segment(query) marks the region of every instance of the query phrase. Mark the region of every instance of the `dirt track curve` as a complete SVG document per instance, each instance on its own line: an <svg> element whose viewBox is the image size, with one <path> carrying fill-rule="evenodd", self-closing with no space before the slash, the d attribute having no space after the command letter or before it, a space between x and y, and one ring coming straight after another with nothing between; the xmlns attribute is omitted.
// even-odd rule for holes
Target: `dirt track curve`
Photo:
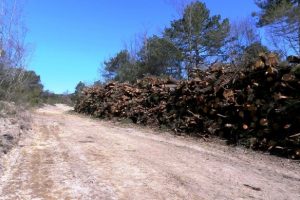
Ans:
<svg viewBox="0 0 300 200"><path fill-rule="evenodd" d="M131 199L141 200L150 199L189 199L264 199L277 200L291 199L295 200L300 199L300 168L299 163L261 154L210 142L196 141L190 138L175 137L170 134L157 134L152 130L133 127L117 126L109 122L100 121L66 113L67 107L60 105L54 106L47 106L36 111L33 115L33 132L19 142L19 146L4 157L4 171L0 179L0 199L6 200L75 199Z"/></svg>

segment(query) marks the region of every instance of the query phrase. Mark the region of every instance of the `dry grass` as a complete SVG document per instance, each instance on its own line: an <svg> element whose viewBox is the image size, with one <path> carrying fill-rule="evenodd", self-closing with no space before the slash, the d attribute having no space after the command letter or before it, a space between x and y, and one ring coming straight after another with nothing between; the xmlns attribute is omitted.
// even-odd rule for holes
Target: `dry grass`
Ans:
<svg viewBox="0 0 300 200"><path fill-rule="evenodd" d="M31 117L28 111L26 111L23 107L15 105L14 103L0 101L0 158L2 153L6 154L12 147L18 143L20 137L29 130L31 129Z"/></svg>

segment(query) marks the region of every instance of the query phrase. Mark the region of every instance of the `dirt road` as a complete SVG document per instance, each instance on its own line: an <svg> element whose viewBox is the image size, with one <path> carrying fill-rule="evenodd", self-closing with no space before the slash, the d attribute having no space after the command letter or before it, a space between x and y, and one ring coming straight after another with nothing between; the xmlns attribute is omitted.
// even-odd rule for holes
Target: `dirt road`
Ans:
<svg viewBox="0 0 300 200"><path fill-rule="evenodd" d="M300 168L299 163L244 150L240 148L233 148L218 144L196 141L189 138L181 138L175 137L170 134L158 134L151 130L133 127L117 126L112 123L100 121L66 113L67 107L60 105L56 106L48 106L33 113L34 120L33 133L21 140L19 145L4 158L4 172L0 179L0 199L22 200L31 199L133 199L220 199L270 199L274 200L295 199L300 199Z"/></svg>

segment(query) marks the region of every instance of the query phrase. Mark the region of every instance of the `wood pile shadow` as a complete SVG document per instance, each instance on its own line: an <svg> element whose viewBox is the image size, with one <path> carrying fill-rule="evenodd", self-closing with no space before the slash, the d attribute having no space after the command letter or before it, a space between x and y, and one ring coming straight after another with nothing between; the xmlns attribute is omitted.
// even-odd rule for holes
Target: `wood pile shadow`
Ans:
<svg viewBox="0 0 300 200"><path fill-rule="evenodd" d="M246 68L242 69L226 65L213 66L204 71L194 70L190 79L180 81L150 77L139 80L134 84L111 82L101 86L94 86L84 89L75 106L75 111L101 118L117 118L130 119L133 123L170 128L176 133L182 133L197 136L208 136L212 135L224 138L231 144L240 144L258 150L268 151L275 154L296 159L300 159L300 62L298 57L290 57L285 65L279 64L273 53L268 55L261 55L259 59Z"/></svg>

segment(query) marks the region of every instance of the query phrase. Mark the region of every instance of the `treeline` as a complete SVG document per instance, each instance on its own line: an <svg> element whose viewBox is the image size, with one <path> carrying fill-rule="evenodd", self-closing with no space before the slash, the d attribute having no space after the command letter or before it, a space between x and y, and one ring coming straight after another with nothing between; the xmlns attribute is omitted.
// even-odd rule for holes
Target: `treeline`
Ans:
<svg viewBox="0 0 300 200"><path fill-rule="evenodd" d="M238 22L230 22L227 18L223 19L220 15L211 15L209 10L203 2L195 1L185 6L179 19L172 21L169 26L165 28L161 35L154 35L150 37L144 37L140 46L128 49L128 48L123 49L114 56L105 61L103 65L104 73L103 75L106 81L113 80L123 82L133 82L148 75L161 76L170 76L177 79L187 78L191 70L196 69L203 69L212 64L219 62L232 64L238 67L243 67L248 65L261 53L268 53L270 48L277 53L279 57L283 57L292 54L300 55L300 9L299 0L256 0L255 3L260 8L260 12L254 13L252 18L245 19ZM263 39L257 28L262 28L263 26L267 33ZM270 45L267 47L262 44L262 40L267 41Z"/></svg>
<svg viewBox="0 0 300 200"><path fill-rule="evenodd" d="M1 80L0 87L0 100L13 101L17 103L23 103L25 102L31 105L35 105L41 103L41 95L43 91L43 86L40 82L40 77L36 75L34 71L27 71L23 69L19 68L11 68L2 66L0 69L0 76Z"/></svg>
<svg viewBox="0 0 300 200"><path fill-rule="evenodd" d="M56 94L47 90L43 90L43 86L41 82L40 77L33 71L28 71L24 69L20 68L15 68L3 67L3 64L0 68L0 101L11 101L17 103L15 104L20 104L28 106L38 106L44 104L51 104L62 103L70 105L73 105L74 98L74 94Z"/></svg>
<svg viewBox="0 0 300 200"><path fill-rule="evenodd" d="M12 4L12 2L3 0L5 1L1 1L0 8L1 11L0 16L0 101L12 101L16 103L31 106L36 106L45 103L66 103L71 104L73 100L73 96L69 94L55 94L49 91L44 91L40 78L34 71L26 70L26 61L30 50L24 41L25 41L25 27L22 21L21 1L17 4Z"/></svg>
<svg viewBox="0 0 300 200"><path fill-rule="evenodd" d="M26 46L24 42L25 38L24 26L22 22L20 17L21 11L19 7L15 5L11 5L11 2L7 1L1 1L0 10L1 8L0 23L0 100L13 101L17 103L25 102L29 104L34 104L38 103L43 87L40 81L40 77L36 75L34 71L27 71L24 69L25 65L26 56L28 52L26 50Z"/></svg>

